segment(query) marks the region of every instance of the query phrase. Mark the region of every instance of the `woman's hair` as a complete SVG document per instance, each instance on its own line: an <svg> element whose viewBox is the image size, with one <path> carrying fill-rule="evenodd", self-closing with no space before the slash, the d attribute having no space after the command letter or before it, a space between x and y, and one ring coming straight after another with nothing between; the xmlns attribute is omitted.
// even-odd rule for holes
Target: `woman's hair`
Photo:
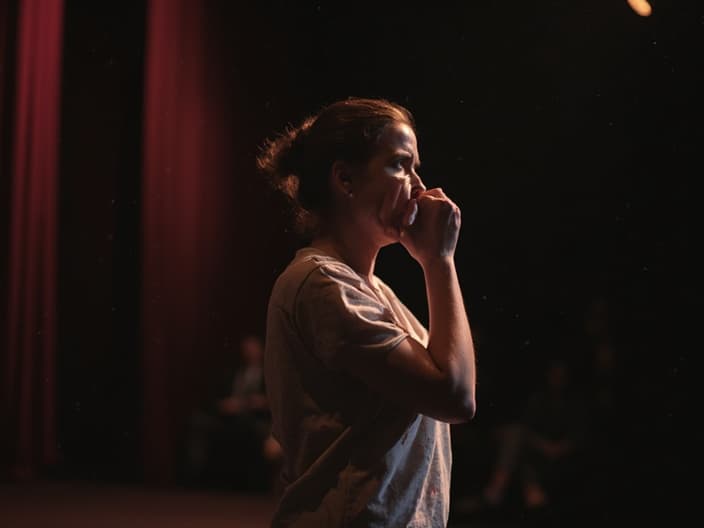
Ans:
<svg viewBox="0 0 704 528"><path fill-rule="evenodd" d="M281 134L265 142L257 159L257 165L273 189L282 193L290 206L294 225L299 234L310 235L317 227L317 222L331 205L329 182L330 169L335 161L343 161L355 165L363 165L372 158L377 148L379 138L386 127L394 123L404 123L415 129L413 116L406 108L384 99L350 98L323 107L316 115L305 118L298 127L290 126Z"/></svg>

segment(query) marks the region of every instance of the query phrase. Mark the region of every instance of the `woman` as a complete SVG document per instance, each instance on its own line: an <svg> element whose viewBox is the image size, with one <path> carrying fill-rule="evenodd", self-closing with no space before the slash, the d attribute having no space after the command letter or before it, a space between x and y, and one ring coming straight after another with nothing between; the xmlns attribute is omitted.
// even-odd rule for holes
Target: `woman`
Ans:
<svg viewBox="0 0 704 528"><path fill-rule="evenodd" d="M257 163L275 187L287 193L297 211L296 219L312 233L310 245L300 250L273 286L268 309L265 360L265 376L273 422L273 433L283 448L282 493L272 526L306 526L445 527L448 519L451 453L449 424L468 421L475 413L475 363L473 342L453 261L460 225L460 210L439 188L427 190L417 173L420 163L412 115L401 106L379 99L349 99L326 106L318 114L266 144ZM429 333L374 271L375 260L381 247L400 242L423 269L430 313Z"/></svg>

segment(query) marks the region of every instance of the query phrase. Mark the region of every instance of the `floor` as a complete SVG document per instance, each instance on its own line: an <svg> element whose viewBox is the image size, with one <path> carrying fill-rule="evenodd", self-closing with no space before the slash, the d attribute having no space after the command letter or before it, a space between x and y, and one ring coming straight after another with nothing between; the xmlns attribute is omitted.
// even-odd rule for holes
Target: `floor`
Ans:
<svg viewBox="0 0 704 528"><path fill-rule="evenodd" d="M28 484L0 485L0 528L237 528L268 528L275 501L273 495L225 491L212 491L177 489L160 489L99 483L53 481ZM508 515L500 512L486 512L480 515L453 515L447 528L510 528L534 526L545 528L552 526L613 526L607 517L596 523L579 523L580 516L571 515L558 521L552 514L535 516L522 513Z"/></svg>
<svg viewBox="0 0 704 528"><path fill-rule="evenodd" d="M96 483L58 481L15 485L0 485L0 528L217 528L268 528L275 501L274 496L223 491L208 491L173 489L154 489ZM450 522L449 528L481 528L487 525L496 528L511 527L516 525L495 521L487 522L476 519L471 522L464 519Z"/></svg>
<svg viewBox="0 0 704 528"><path fill-rule="evenodd" d="M199 491L146 489L111 485L61 482L57 483L26 484L0 487L0 527L5 528L170 528L205 528L236 527L261 528L268 527L269 519L274 506L274 498L269 496Z"/></svg>

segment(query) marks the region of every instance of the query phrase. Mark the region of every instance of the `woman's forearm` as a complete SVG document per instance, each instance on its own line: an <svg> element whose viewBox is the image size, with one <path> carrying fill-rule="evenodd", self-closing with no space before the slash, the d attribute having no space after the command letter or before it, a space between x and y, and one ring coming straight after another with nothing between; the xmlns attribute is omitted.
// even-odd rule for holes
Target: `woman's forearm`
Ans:
<svg viewBox="0 0 704 528"><path fill-rule="evenodd" d="M428 349L430 355L439 370L445 374L453 394L462 400L474 413L475 403L476 368L474 345L453 257L443 257L423 264L425 278L430 319L430 331Z"/></svg>

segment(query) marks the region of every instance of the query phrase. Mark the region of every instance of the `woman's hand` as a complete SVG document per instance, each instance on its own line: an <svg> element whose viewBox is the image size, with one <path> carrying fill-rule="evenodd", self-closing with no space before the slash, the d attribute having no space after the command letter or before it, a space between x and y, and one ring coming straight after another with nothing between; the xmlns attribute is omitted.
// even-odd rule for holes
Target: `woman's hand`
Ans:
<svg viewBox="0 0 704 528"><path fill-rule="evenodd" d="M457 205L450 200L440 188L434 188L420 193L410 201L404 216L400 239L401 243L411 255L423 267L438 259L453 258L458 239L461 222L461 212Z"/></svg>

